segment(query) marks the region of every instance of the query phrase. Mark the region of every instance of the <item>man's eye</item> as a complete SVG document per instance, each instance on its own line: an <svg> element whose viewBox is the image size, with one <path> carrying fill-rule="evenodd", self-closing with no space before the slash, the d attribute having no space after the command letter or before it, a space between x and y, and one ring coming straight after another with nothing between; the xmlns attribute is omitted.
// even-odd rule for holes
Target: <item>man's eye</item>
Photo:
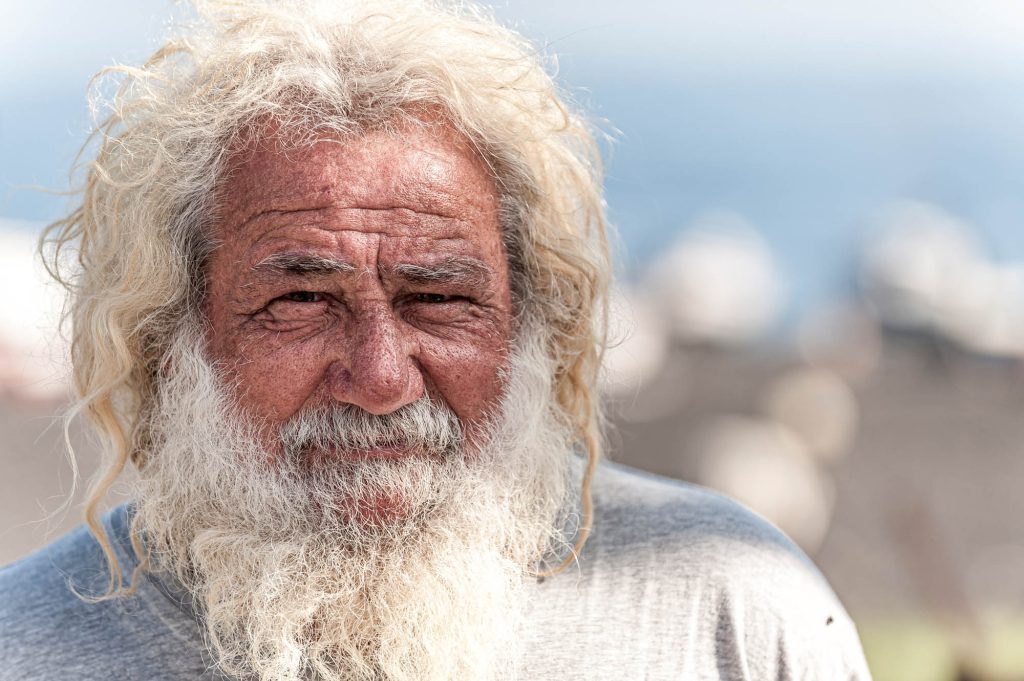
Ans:
<svg viewBox="0 0 1024 681"><path fill-rule="evenodd" d="M416 302L425 303L444 303L453 300L453 296L433 293L417 293L412 297Z"/></svg>
<svg viewBox="0 0 1024 681"><path fill-rule="evenodd" d="M305 303L312 303L319 302L322 298L321 294L308 291L296 291L285 294L282 299L292 302Z"/></svg>

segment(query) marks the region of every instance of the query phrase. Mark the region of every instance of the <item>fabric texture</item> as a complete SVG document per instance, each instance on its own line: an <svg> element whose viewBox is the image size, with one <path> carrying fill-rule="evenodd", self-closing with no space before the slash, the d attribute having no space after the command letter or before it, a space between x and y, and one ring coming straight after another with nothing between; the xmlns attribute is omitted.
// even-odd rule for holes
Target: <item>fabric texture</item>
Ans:
<svg viewBox="0 0 1024 681"><path fill-rule="evenodd" d="M524 680L595 681L637 679L751 681L864 681L870 678L853 623L817 569L784 535L760 518L726 498L703 489L607 464L600 466L594 483L595 527L575 567L531 585L519 677ZM147 574L134 597L92 603L78 596L101 593L106 587L106 570L98 544L83 527L32 555L0 570L0 681L119 680L173 681L223 678L212 671L193 609L182 595ZM128 506L120 506L104 518L128 574L137 563L128 540Z"/></svg>

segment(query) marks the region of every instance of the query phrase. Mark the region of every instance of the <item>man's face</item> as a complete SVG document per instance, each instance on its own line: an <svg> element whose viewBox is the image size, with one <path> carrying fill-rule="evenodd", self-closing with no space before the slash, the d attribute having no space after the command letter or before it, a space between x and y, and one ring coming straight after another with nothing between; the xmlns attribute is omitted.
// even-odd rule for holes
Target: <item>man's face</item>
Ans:
<svg viewBox="0 0 1024 681"><path fill-rule="evenodd" d="M500 232L495 185L476 154L449 128L406 128L396 135L380 132L295 150L265 142L257 151L240 156L220 191L215 236L220 243L208 266L208 354L221 367L239 405L259 423L268 451L278 452L280 427L302 411L348 403L373 414L388 414L426 395L448 404L471 435L503 393L501 374L510 348L512 314L508 269ZM392 457L406 453L385 448L359 456Z"/></svg>
<svg viewBox="0 0 1024 681"><path fill-rule="evenodd" d="M209 264L205 325L183 323L170 345L148 426L153 449L140 473L136 517L162 570L176 575L203 610L204 630L218 665L232 677L298 678L313 668L325 680L361 678L436 680L493 678L512 660L527 574L550 546L561 544L572 437L552 400L553 365L540 330L525 325L511 339L513 319L508 269L500 232L495 186L479 159L452 130L409 127L395 134L373 133L294 150L267 144L237 155L218 192L215 238L220 242Z"/></svg>

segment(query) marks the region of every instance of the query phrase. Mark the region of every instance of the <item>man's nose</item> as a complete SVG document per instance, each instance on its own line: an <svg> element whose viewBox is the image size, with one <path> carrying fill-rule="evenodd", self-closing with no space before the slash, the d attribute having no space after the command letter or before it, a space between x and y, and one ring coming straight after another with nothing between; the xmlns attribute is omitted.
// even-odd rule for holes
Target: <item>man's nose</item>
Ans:
<svg viewBox="0 0 1024 681"><path fill-rule="evenodd" d="M414 401L423 395L424 387L423 379L419 366L413 359L412 347L394 314L387 306L382 305L353 316L343 333L344 350L330 368L328 377L330 393L338 401L355 405L374 414L387 414Z"/></svg>

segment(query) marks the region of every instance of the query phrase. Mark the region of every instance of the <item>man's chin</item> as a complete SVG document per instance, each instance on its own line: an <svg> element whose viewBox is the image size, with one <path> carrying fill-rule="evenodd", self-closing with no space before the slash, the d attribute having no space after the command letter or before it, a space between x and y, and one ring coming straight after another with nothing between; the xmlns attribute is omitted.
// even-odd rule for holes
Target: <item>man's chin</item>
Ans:
<svg viewBox="0 0 1024 681"><path fill-rule="evenodd" d="M343 520L366 530L384 530L403 525L414 515L415 511L408 502L399 494L383 494L368 495L353 499L343 499L340 505L340 510Z"/></svg>
<svg viewBox="0 0 1024 681"><path fill-rule="evenodd" d="M305 493L326 522L331 523L329 517L352 530L372 533L406 529L425 520L447 500L452 501L453 489L458 486L461 478L454 470L418 451L385 449L337 452L316 452L304 457L294 493Z"/></svg>

